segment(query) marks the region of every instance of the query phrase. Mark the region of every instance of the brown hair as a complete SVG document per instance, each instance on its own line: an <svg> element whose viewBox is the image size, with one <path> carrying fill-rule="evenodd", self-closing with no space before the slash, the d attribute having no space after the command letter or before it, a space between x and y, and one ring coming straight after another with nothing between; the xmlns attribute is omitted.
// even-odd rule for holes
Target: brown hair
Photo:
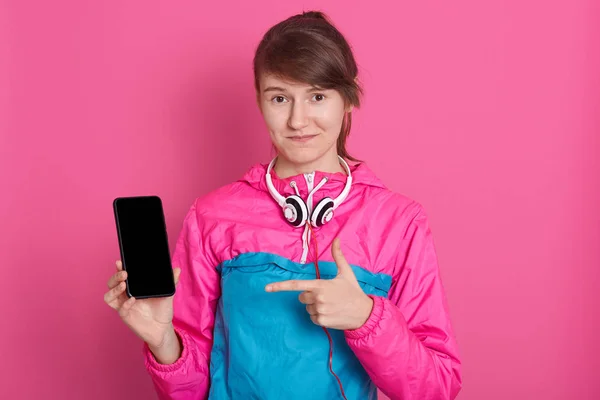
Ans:
<svg viewBox="0 0 600 400"><path fill-rule="evenodd" d="M265 34L256 51L254 59L254 67L255 87L258 94L260 90L260 75L267 73L327 89L335 89L340 93L347 106L359 107L362 90L356 79L358 70L351 48L345 38L334 26L326 15L318 11L310 11L292 16L272 27ZM337 144L337 151L340 156L351 161L360 161L349 155L346 147L346 141L351 129L351 111L345 114Z"/></svg>

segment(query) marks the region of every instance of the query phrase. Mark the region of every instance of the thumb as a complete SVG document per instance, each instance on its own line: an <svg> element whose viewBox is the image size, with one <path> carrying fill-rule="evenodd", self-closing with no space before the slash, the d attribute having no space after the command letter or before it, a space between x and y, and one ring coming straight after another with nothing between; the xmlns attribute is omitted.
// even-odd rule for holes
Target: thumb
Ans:
<svg viewBox="0 0 600 400"><path fill-rule="evenodd" d="M181 274L181 268L177 268L179 267L173 269L174 276L174 280L176 286L178 282Z"/></svg>
<svg viewBox="0 0 600 400"><path fill-rule="evenodd" d="M340 245L340 238L335 238L332 244L332 255L338 269L338 276L350 276L354 278L354 273L351 267L345 258L341 250Z"/></svg>

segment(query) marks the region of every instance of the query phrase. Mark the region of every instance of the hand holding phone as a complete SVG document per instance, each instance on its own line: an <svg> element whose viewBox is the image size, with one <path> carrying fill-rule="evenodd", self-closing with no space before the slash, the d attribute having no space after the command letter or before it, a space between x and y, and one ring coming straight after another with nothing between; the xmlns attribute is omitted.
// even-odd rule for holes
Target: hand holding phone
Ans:
<svg viewBox="0 0 600 400"><path fill-rule="evenodd" d="M173 296L141 299L126 296L126 286L127 272L123 270L122 263L119 259L116 263L116 272L110 278L108 282L108 290L104 296L104 301L112 308L116 310L123 321L136 335L146 342L159 361L166 364L174 362L179 356L180 352L179 343L175 343L174 329L172 324L173 314ZM177 283L181 272L180 268L174 268L174 282ZM163 357L158 357L159 351L163 353Z"/></svg>
<svg viewBox="0 0 600 400"><path fill-rule="evenodd" d="M121 256L122 260L117 261L116 266L117 272L111 276L108 282L109 291L105 293L104 300L112 308L117 310L122 320L143 340L148 344L158 361L166 364L174 362L179 356L181 348L172 324L173 312L173 297L181 269L172 269L162 203L157 196L119 198L115 199L113 206Z"/></svg>

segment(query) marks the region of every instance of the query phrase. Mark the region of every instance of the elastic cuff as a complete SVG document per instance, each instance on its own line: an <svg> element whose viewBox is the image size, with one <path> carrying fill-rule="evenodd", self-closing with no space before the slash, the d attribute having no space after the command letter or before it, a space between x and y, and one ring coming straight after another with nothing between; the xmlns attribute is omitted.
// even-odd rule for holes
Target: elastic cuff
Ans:
<svg viewBox="0 0 600 400"><path fill-rule="evenodd" d="M360 328L352 330L345 330L344 333L347 339L359 339L364 337L370 334L375 328L379 323L380 320L383 313L384 305L384 299L379 296L370 295L368 296L374 300L373 308L369 317L365 323Z"/></svg>
<svg viewBox="0 0 600 400"><path fill-rule="evenodd" d="M180 341L182 348L182 354L174 363L170 364L161 364L156 360L147 343L144 343L145 354L146 358L146 363L149 368L158 372L171 372L175 371L181 367L186 361L189 356L189 338L187 334L175 328L175 332L177 336Z"/></svg>

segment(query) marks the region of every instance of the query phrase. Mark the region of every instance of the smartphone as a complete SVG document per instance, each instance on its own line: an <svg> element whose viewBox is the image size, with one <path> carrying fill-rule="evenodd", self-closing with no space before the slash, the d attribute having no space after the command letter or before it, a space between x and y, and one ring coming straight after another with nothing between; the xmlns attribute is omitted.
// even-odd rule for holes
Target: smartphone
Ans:
<svg viewBox="0 0 600 400"><path fill-rule="evenodd" d="M118 197L113 202L113 207L122 264L128 275L126 282L126 292L128 297L142 298L167 297L175 294L175 285L162 202L158 196L138 196L136 197Z"/></svg>

